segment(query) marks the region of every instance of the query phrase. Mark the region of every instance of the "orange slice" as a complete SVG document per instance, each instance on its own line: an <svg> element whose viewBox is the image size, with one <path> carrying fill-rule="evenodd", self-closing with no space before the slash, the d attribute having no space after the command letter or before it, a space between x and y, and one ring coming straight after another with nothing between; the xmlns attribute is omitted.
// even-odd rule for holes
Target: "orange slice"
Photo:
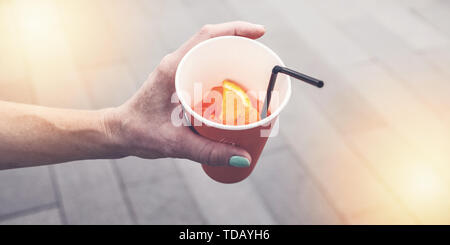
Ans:
<svg viewBox="0 0 450 245"><path fill-rule="evenodd" d="M239 125L248 124L259 120L258 110L253 107L250 99L245 90L235 83L229 80L224 80L222 84L223 92L222 105L222 109L220 117L224 124L228 124Z"/></svg>

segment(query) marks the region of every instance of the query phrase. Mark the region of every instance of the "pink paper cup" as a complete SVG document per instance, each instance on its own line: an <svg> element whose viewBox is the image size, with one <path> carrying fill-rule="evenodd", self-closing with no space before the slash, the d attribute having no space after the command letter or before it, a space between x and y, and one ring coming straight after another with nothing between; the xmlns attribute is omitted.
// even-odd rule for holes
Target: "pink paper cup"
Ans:
<svg viewBox="0 0 450 245"><path fill-rule="evenodd" d="M206 93L226 79L234 80L245 87L251 93L263 102L273 66L277 65L284 66L284 64L275 52L259 42L248 38L233 36L224 36L203 41L191 49L182 59L177 68L175 80L176 93L185 113L186 118L196 131L202 136L215 141L232 144L246 149L253 158L249 168L238 168L230 166L214 166L202 164L203 169L208 176L221 183L235 183L243 180L249 176L256 165L271 132L272 136L278 132L278 121L279 115L288 102L291 94L291 79L287 76L281 73L277 79L269 109L271 112L270 116L251 124L237 126L220 124L207 119L193 110L192 106L202 102L202 94Z"/></svg>

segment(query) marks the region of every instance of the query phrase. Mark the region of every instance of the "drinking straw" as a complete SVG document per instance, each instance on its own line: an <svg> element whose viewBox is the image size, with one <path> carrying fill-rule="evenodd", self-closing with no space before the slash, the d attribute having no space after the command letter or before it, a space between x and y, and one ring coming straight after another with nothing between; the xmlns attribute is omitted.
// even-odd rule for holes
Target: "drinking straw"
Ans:
<svg viewBox="0 0 450 245"><path fill-rule="evenodd" d="M288 75L297 79L303 81L316 87L321 88L324 86L324 82L315 78L309 76L298 72L288 68L276 65L272 70L272 72L267 90L263 108L262 107L261 118L262 119L267 117L267 113L270 103L273 90L276 80L278 73L282 73Z"/></svg>

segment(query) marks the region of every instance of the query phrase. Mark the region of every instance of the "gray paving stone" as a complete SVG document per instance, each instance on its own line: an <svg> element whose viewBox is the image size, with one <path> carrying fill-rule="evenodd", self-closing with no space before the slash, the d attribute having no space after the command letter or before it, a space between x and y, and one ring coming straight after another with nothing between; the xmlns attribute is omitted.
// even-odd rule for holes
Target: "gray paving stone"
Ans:
<svg viewBox="0 0 450 245"><path fill-rule="evenodd" d="M142 184L157 183L162 179L168 176L172 176L178 174L171 159L155 159L153 160L134 157L128 157L122 159L116 160L117 166L124 181L125 185L130 186L134 186Z"/></svg>
<svg viewBox="0 0 450 245"><path fill-rule="evenodd" d="M154 15L158 16L157 23L157 30L158 38L165 48L166 50L171 52L175 50L193 35L202 25L194 23L192 16L186 9L186 8L181 1L171 0L167 0L163 1L142 1L143 8L146 12L147 15Z"/></svg>
<svg viewBox="0 0 450 245"><path fill-rule="evenodd" d="M305 97L299 96L295 98L295 104L302 105L302 115L309 120L303 120L301 129L297 125L298 115L293 114L289 123L282 129L287 141L292 148L294 153L298 158L303 160L302 163L310 173L325 190L328 196L332 199L334 204L343 215L347 216L355 214L372 207L384 205L385 202L393 198L391 194L385 188L369 169L365 166L365 162L348 147L343 139L328 122L317 110L310 100Z"/></svg>
<svg viewBox="0 0 450 245"><path fill-rule="evenodd" d="M280 132L279 134L273 137L269 137L269 138L263 150L263 153L261 154L270 154L286 147L287 147L287 144L285 142L284 137Z"/></svg>
<svg viewBox="0 0 450 245"><path fill-rule="evenodd" d="M210 24L223 23L221 22L233 21L239 19L234 10L227 5L224 0L215 0L203 1L187 0L182 2L186 11L189 12L198 25ZM214 14L205 14L203 13L214 12Z"/></svg>
<svg viewBox="0 0 450 245"><path fill-rule="evenodd" d="M428 6L423 6L419 7L415 6L413 12L425 19L426 23L429 23L439 31L444 34L450 37L450 30L449 17L450 9L449 5L447 1L426 1Z"/></svg>
<svg viewBox="0 0 450 245"><path fill-rule="evenodd" d="M0 221L0 225L60 225L61 221L59 211L56 207L51 209L45 210L30 214L18 217Z"/></svg>
<svg viewBox="0 0 450 245"><path fill-rule="evenodd" d="M103 108L117 106L123 103L131 97L136 90L136 84L131 77L127 67L121 64L113 65L105 67L99 67L87 70L83 72L83 76L84 80L94 108Z"/></svg>
<svg viewBox="0 0 450 245"><path fill-rule="evenodd" d="M303 170L301 166L301 162L294 157L287 148L271 154L263 155L260 159L257 166L249 179L250 179L273 215L276 221L280 224L340 224L339 219L334 210L320 192L307 174Z"/></svg>
<svg viewBox="0 0 450 245"><path fill-rule="evenodd" d="M129 69L133 76L133 78L136 82L138 88L140 88L144 83L147 79L151 72L155 71L154 70L160 62L166 53L167 54L165 51L160 51L159 54L152 54L151 58L133 61L128 64Z"/></svg>
<svg viewBox="0 0 450 245"><path fill-rule="evenodd" d="M204 220L201 213L191 195L178 174L176 175L170 175L160 179L155 182L136 186L128 188L128 192L138 219L138 224L204 224Z"/></svg>
<svg viewBox="0 0 450 245"><path fill-rule="evenodd" d="M385 206L377 207L377 209L368 210L360 214L350 217L349 218L349 223L357 225L415 225L418 223L409 215L405 214L405 210L398 205L394 203L390 206Z"/></svg>
<svg viewBox="0 0 450 245"><path fill-rule="evenodd" d="M141 85L146 79L149 74L167 53L162 40L159 34L161 25L160 22L160 16L163 12L158 10L160 3L153 1L150 4L151 8L144 7L150 2L141 3L131 4L124 1L115 1L103 0L99 2L114 36L120 46L122 55L126 61L138 85ZM117 18L117 16L127 16L127 18Z"/></svg>
<svg viewBox="0 0 450 245"><path fill-rule="evenodd" d="M216 182L206 175L199 164L191 161L180 159L176 159L177 166L186 182L186 184L205 218L207 224L277 224L253 185L248 180L244 180L238 183L232 184L224 184Z"/></svg>
<svg viewBox="0 0 450 245"><path fill-rule="evenodd" d="M126 186L126 190L139 224L203 224L204 220L191 194L179 172L176 168L172 159L162 159L154 160L142 159L134 157L130 157L117 160L117 165Z"/></svg>
<svg viewBox="0 0 450 245"><path fill-rule="evenodd" d="M400 37L389 30L372 18L365 16L366 17L350 21L342 25L343 30L359 45L371 52L376 53L376 57L385 65L385 69L387 69L397 81L401 83L409 90L413 93L431 109L435 114L446 122L448 118L446 115L450 108L448 101L448 92L450 88L447 77L443 76L432 66L410 50L404 41ZM429 86L429 83L423 81L433 81L433 86ZM378 38L382 36L382 40L375 40L372 38ZM366 28L370 28L371 32L366 32Z"/></svg>
<svg viewBox="0 0 450 245"><path fill-rule="evenodd" d="M55 166L55 170L61 194L64 211L66 215L68 224L129 224L132 222L117 181L109 160L89 160L87 161L67 163Z"/></svg>
<svg viewBox="0 0 450 245"><path fill-rule="evenodd" d="M49 174L48 167L34 167L32 168L26 168L0 171L0 216L18 212L39 206L54 203L55 199L54 192Z"/></svg>

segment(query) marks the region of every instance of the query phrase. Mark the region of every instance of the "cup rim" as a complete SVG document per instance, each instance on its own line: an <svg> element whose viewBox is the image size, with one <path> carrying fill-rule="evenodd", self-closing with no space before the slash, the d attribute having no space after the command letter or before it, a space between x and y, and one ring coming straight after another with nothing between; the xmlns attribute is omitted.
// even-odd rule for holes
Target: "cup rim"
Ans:
<svg viewBox="0 0 450 245"><path fill-rule="evenodd" d="M267 124L277 117L289 101L291 94L291 81L290 77L287 77L288 81L288 85L286 95L284 99L278 108L269 116L263 119L256 122L244 125L226 125L214 122L203 117L193 110L189 104L187 104L185 100L182 96L180 86L180 71L184 64L191 54L195 52L195 51L208 43L224 39L239 39L251 42L256 45L261 47L273 56L276 57L275 58L281 66L285 66L283 62L277 54L272 50L265 45L258 41L248 38L237 36L220 36L203 41L196 45L187 52L181 60L177 68L175 78L175 88L177 96L184 110L185 110L196 119L208 126L226 130L242 130L254 128Z"/></svg>

